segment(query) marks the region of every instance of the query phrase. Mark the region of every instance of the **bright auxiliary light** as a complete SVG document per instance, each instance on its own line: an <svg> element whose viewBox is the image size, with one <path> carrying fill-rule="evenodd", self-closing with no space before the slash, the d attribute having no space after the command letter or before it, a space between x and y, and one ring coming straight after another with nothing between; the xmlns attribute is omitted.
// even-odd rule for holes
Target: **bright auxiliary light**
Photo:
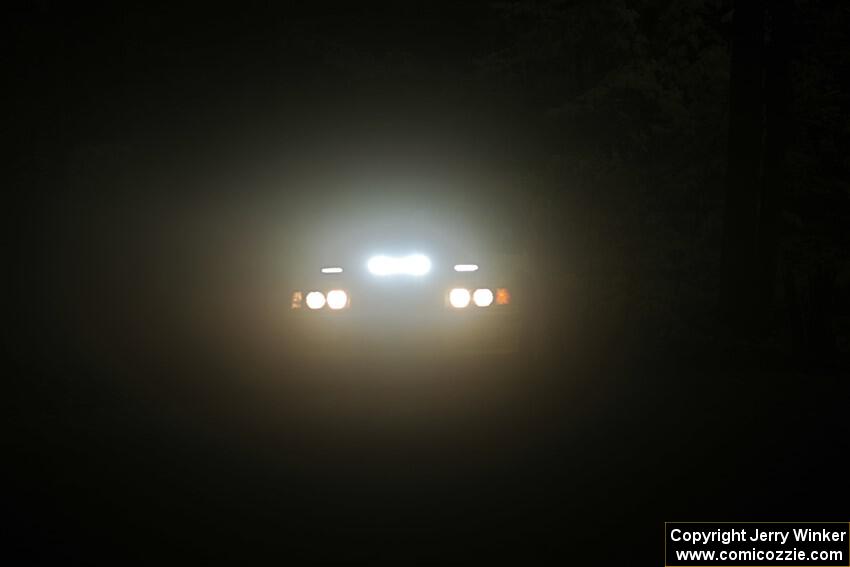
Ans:
<svg viewBox="0 0 850 567"><path fill-rule="evenodd" d="M321 292L317 291L312 291L307 294L305 300L306 304L309 308L315 310L320 309L325 306L326 301L325 297Z"/></svg>
<svg viewBox="0 0 850 567"><path fill-rule="evenodd" d="M328 274L334 274L341 273L343 272L343 268L339 267L326 267L321 269L321 273Z"/></svg>
<svg viewBox="0 0 850 567"><path fill-rule="evenodd" d="M329 291L327 295L327 303L330 308L334 310L338 310L344 308L348 303L348 297L345 291L337 289Z"/></svg>
<svg viewBox="0 0 850 567"><path fill-rule="evenodd" d="M408 275L420 276L429 272L431 267L431 262L429 258L420 254L415 254L402 257L392 257L381 255L370 258L367 264L370 273L380 276L397 275L403 274Z"/></svg>
<svg viewBox="0 0 850 567"><path fill-rule="evenodd" d="M474 264L458 264L454 266L454 270L458 272L473 272L479 269L478 265Z"/></svg>
<svg viewBox="0 0 850 567"><path fill-rule="evenodd" d="M449 301L452 307L459 308L464 308L468 306L470 302L470 293L467 289L461 288L455 288L450 291L449 296Z"/></svg>
<svg viewBox="0 0 850 567"><path fill-rule="evenodd" d="M494 297L493 293L490 289L482 288L481 289L477 289L473 292L472 299L476 306L481 307L488 307L493 303Z"/></svg>

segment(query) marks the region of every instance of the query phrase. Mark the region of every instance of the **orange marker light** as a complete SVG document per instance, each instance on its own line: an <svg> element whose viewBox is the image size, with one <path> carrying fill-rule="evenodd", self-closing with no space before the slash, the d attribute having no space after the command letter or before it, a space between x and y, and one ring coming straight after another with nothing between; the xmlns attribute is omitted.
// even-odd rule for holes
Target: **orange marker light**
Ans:
<svg viewBox="0 0 850 567"><path fill-rule="evenodd" d="M300 309L302 304L303 297L303 293L300 291L295 291L292 295L291 305L291 309Z"/></svg>
<svg viewBox="0 0 850 567"><path fill-rule="evenodd" d="M495 303L498 305L505 305L510 304L511 298L509 291L505 288L497 288L496 293Z"/></svg>

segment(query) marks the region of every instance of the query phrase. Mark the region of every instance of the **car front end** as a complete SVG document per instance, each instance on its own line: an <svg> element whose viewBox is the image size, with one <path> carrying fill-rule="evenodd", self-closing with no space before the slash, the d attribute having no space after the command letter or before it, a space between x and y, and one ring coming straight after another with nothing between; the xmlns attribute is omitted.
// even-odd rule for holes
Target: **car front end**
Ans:
<svg viewBox="0 0 850 567"><path fill-rule="evenodd" d="M396 254L378 254L366 255L346 264L317 267L290 295L291 346L298 352L309 354L418 352L426 355L457 352L482 352L509 353L517 350L519 335L518 307L515 296L515 283L509 270L486 264L478 265L469 259L415 252Z"/></svg>

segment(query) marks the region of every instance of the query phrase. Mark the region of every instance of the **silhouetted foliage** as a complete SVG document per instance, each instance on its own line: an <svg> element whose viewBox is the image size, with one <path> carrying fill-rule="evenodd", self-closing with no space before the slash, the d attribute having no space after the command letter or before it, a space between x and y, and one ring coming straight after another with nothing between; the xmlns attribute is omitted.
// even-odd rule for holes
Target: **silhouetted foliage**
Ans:
<svg viewBox="0 0 850 567"><path fill-rule="evenodd" d="M528 162L528 193L538 266L559 261L561 274L552 274L551 286L567 280L578 286L582 329L605 328L623 340L631 329L639 330L641 344L650 339L683 341L706 346L716 341L780 346L793 339L803 352L833 333L846 337L846 279L847 221L846 160L841 159L847 131L847 85L839 69L846 56L847 9L839 3L744 3L736 8L726 1L636 2L613 0L600 2L502 2L492 5L493 47L477 58L478 80L489 84L497 96L516 101L515 112L545 135ZM722 236L725 232L728 263L720 265ZM737 76L729 65L736 56L743 62Z"/></svg>

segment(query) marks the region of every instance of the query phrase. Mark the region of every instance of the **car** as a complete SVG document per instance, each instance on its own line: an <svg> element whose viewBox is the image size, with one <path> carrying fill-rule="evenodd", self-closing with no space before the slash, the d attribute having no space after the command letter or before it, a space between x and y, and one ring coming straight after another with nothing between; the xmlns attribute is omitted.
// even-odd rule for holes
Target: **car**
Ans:
<svg viewBox="0 0 850 567"><path fill-rule="evenodd" d="M513 353L519 346L520 310L523 302L517 286L518 260L511 254L471 253L465 247L440 244L437 240L417 239L415 242L347 246L348 252L321 257L297 278L297 283L289 290L288 313L290 343L297 352L307 354L416 352L428 355L444 353Z"/></svg>

